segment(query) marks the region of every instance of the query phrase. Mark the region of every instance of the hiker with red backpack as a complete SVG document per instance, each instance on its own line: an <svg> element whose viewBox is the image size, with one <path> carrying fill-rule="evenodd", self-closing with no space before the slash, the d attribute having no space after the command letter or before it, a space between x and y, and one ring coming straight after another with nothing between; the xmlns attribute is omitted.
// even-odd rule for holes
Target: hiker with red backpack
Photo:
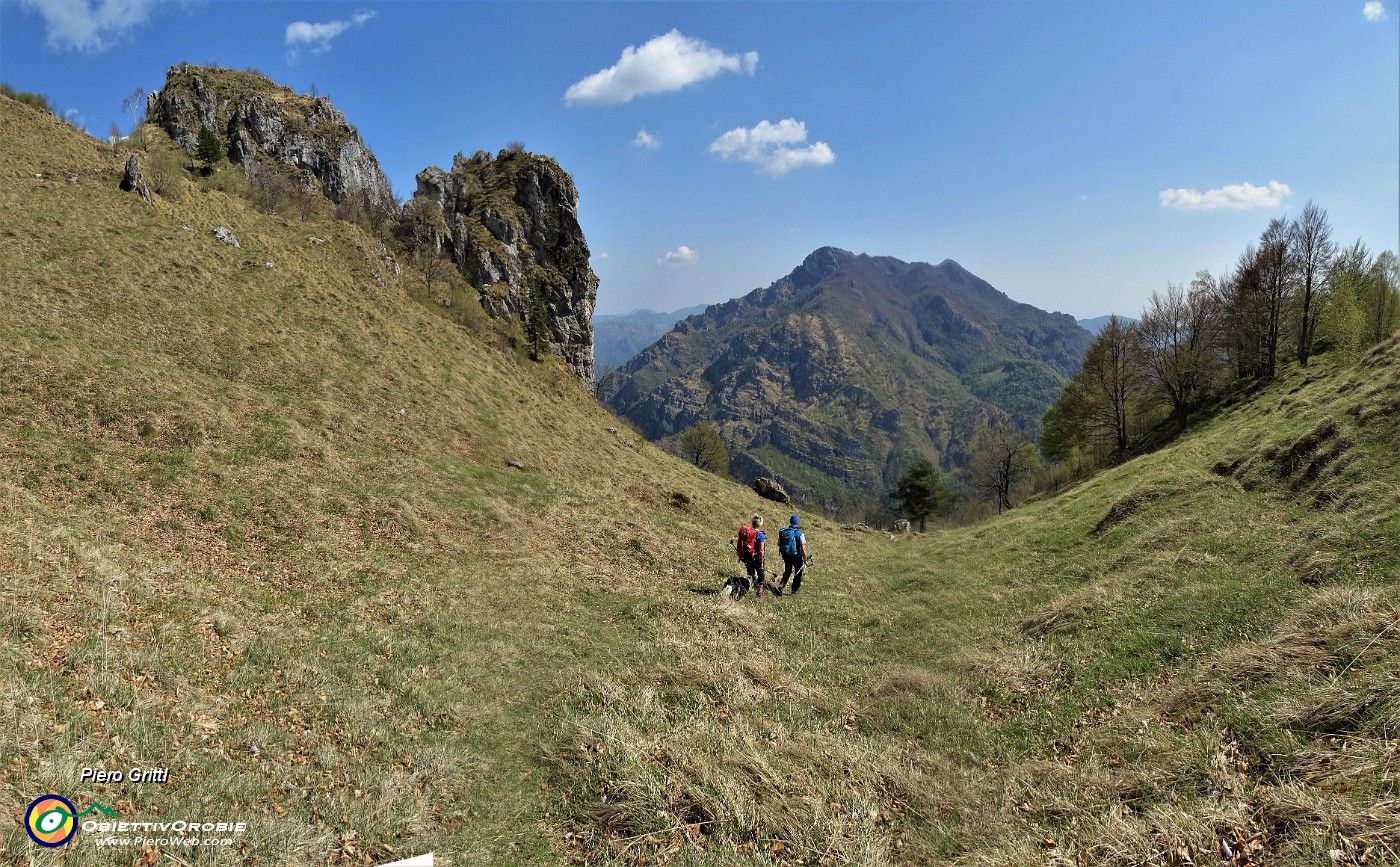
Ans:
<svg viewBox="0 0 1400 867"><path fill-rule="evenodd" d="M806 566L810 559L805 543L805 535L799 528L799 516L795 514L790 516L790 525L779 531L779 551L785 566L782 578L775 592L781 596L791 576L792 586L790 593L794 595L799 592Z"/></svg>
<svg viewBox="0 0 1400 867"><path fill-rule="evenodd" d="M760 515L755 514L750 525L740 526L735 550L739 560L746 568L750 585L755 588L755 599L762 599L764 578L764 550L765 536L761 528L764 521Z"/></svg>

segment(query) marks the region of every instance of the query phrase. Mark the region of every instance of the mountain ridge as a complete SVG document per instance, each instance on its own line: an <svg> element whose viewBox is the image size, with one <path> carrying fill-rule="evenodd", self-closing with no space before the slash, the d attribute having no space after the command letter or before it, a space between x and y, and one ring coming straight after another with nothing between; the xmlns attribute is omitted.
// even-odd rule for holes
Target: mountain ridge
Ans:
<svg viewBox="0 0 1400 867"><path fill-rule="evenodd" d="M937 266L851 252L830 246L815 249L793 271L771 284L692 315L599 383L598 398L638 426L649 439L662 440L705 418L716 423L729 447L735 477L767 475L827 508L848 509L856 504L843 490L885 491L911 463L926 456L951 471L968 461L967 445L977 422L1001 413L1029 432L1077 366L1090 337L1066 315L1051 314L1013 300L949 258Z"/></svg>
<svg viewBox="0 0 1400 867"><path fill-rule="evenodd" d="M708 305L700 304L667 313L644 308L635 308L627 314L595 314L593 318L594 334L594 350L597 373L601 376L623 364L674 327L675 323L691 315L703 312Z"/></svg>

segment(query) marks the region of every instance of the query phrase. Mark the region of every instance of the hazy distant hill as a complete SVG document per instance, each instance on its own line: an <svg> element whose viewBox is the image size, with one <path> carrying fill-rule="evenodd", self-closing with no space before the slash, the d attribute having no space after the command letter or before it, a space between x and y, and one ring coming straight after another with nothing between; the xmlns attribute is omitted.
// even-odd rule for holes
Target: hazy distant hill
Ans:
<svg viewBox="0 0 1400 867"><path fill-rule="evenodd" d="M1082 328L1096 335L1107 323L1110 318L1113 314L1110 314L1088 319L1081 319L1077 320L1077 324ZM1118 318L1127 323L1136 323L1138 320L1136 318L1119 315Z"/></svg>
<svg viewBox="0 0 1400 867"><path fill-rule="evenodd" d="M705 310L706 305L697 305L668 313L639 308L625 314L595 314L593 318L595 368L599 377L618 367L666 333L680 320Z"/></svg>
<svg viewBox="0 0 1400 867"><path fill-rule="evenodd" d="M598 397L656 441L675 434L702 418L716 421L731 451L731 468L742 482L759 475L775 476L800 496L834 509L849 509L884 492L912 462L926 455L948 470L965 463L970 436L978 418L1001 412L1030 431L1077 366L1091 338L1069 315L1053 314L1016 302L950 260L936 266L852 253L828 247L817 250L786 278L680 322L674 330L600 382Z"/></svg>

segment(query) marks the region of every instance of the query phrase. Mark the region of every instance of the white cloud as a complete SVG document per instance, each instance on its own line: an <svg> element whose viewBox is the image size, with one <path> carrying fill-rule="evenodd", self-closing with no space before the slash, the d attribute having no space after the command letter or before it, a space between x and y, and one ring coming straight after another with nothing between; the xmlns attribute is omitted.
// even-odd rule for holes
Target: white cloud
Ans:
<svg viewBox="0 0 1400 867"><path fill-rule="evenodd" d="M661 148L662 142L660 138L650 133L644 128L637 133L632 142L633 147L655 150Z"/></svg>
<svg viewBox="0 0 1400 867"><path fill-rule="evenodd" d="M1384 4L1378 0L1370 0L1370 2L1366 2L1363 7L1363 15L1366 20L1372 22L1376 22L1388 20L1388 16Z"/></svg>
<svg viewBox="0 0 1400 867"><path fill-rule="evenodd" d="M1272 180L1260 188L1249 183L1227 185L1221 188L1208 190L1203 193L1194 189L1169 189L1159 192L1159 201L1162 207L1199 210L1264 208L1277 206L1287 197L1293 195L1289 185Z"/></svg>
<svg viewBox="0 0 1400 867"><path fill-rule="evenodd" d="M685 267L697 265L699 260L699 253L685 245L681 245L676 249L668 252L657 260L657 265L664 267Z"/></svg>
<svg viewBox="0 0 1400 867"><path fill-rule="evenodd" d="M301 48L305 48L313 54L325 54L331 50L333 40L353 27L361 27L378 14L371 10L359 10L348 20L338 20L321 23L314 23L303 21L296 21L287 25L285 33L285 43L289 50L288 61L295 61Z"/></svg>
<svg viewBox="0 0 1400 867"><path fill-rule="evenodd" d="M636 96L673 91L727 72L740 72L753 75L758 64L758 53L750 51L742 55L728 55L701 40L687 37L675 29L652 39L640 47L627 46L616 64L586 77L570 86L564 95L567 104L605 104L628 102Z"/></svg>
<svg viewBox="0 0 1400 867"><path fill-rule="evenodd" d="M159 0L20 0L21 5L36 11L44 18L47 28L47 46L56 49L68 49L95 53L105 51L130 30L146 21L152 8Z"/></svg>
<svg viewBox="0 0 1400 867"><path fill-rule="evenodd" d="M804 123L788 118L774 124L765 119L751 129L737 128L723 134L709 146L709 150L726 160L735 159L751 163L770 175L781 176L796 168L807 166L820 166L832 163L837 156L825 142L816 142L803 148L799 146L807 141L808 134Z"/></svg>

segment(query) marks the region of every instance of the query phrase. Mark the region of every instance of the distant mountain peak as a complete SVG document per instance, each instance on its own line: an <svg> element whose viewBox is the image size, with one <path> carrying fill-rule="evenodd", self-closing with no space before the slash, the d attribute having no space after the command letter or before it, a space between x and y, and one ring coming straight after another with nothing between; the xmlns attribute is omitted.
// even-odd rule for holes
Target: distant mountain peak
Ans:
<svg viewBox="0 0 1400 867"><path fill-rule="evenodd" d="M790 278L797 288L805 288L816 284L857 258L854 253L832 246L824 246L814 251L805 258L802 264L790 274Z"/></svg>
<svg viewBox="0 0 1400 867"><path fill-rule="evenodd" d="M937 270L957 283L966 283L970 281L980 279L973 274L953 259L949 258L939 263L936 267Z"/></svg>
<svg viewBox="0 0 1400 867"><path fill-rule="evenodd" d="M600 381L597 396L654 442L666 439L703 420L716 424L729 451L731 471L743 482L758 476L778 479L790 492L829 509L855 509L887 492L913 459L927 456L949 472L970 461L972 433L979 418L1006 417L1030 432L1077 368L1091 337L1069 319L1014 301L949 259L936 266L824 247L813 252L788 276L688 319Z"/></svg>

